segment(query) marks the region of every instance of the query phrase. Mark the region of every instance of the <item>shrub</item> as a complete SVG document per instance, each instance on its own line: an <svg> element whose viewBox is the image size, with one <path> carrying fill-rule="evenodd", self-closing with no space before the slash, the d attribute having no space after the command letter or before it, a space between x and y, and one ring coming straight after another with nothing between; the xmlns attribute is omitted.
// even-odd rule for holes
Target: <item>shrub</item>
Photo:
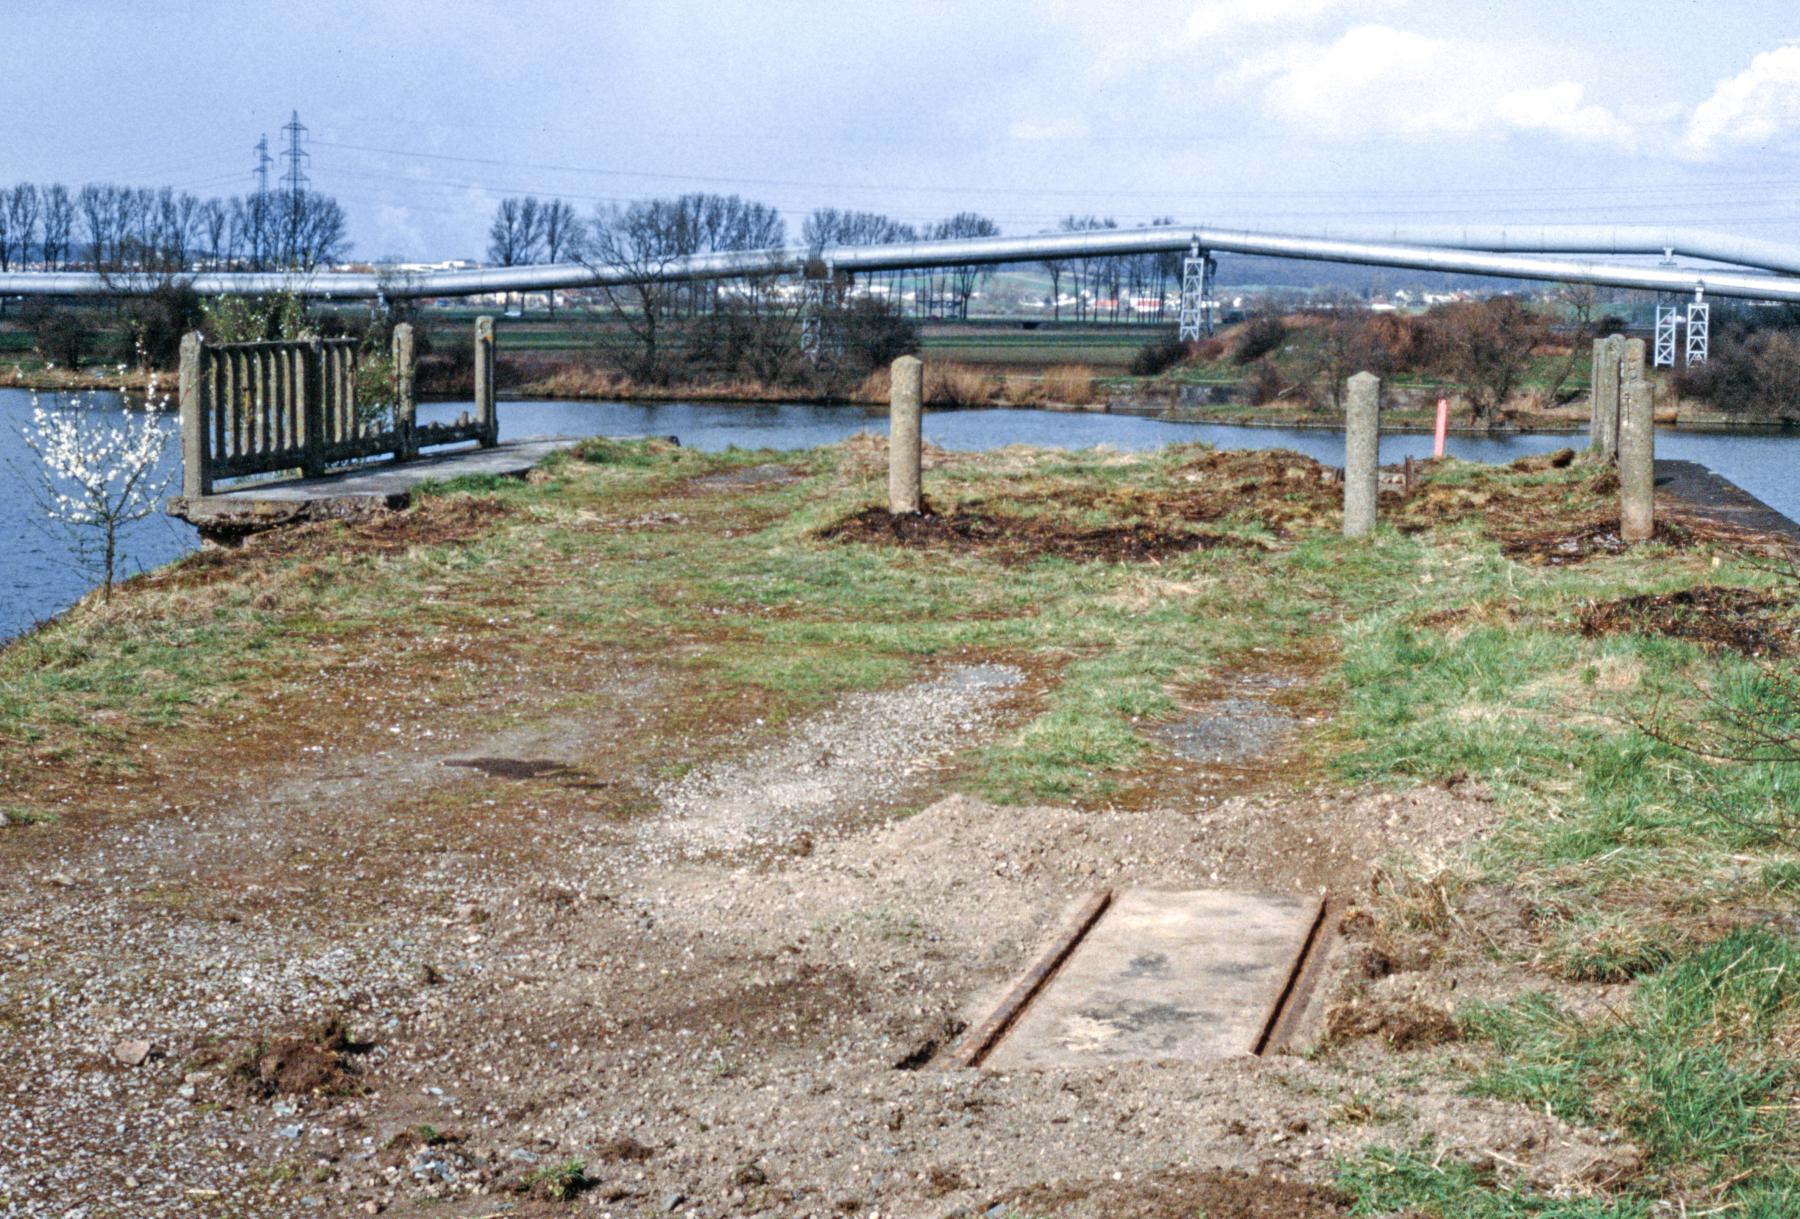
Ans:
<svg viewBox="0 0 1800 1219"><path fill-rule="evenodd" d="M1282 318L1273 314L1261 314L1251 318L1244 323L1237 336L1231 352L1231 358L1234 363L1241 366L1251 364L1279 348L1287 338L1288 327Z"/></svg>
<svg viewBox="0 0 1800 1219"><path fill-rule="evenodd" d="M1461 302L1435 309L1427 316L1436 334L1436 369L1460 387L1477 423L1485 421L1512 395L1529 364L1534 349L1549 334L1545 321L1512 297L1496 297L1488 300Z"/></svg>
<svg viewBox="0 0 1800 1219"><path fill-rule="evenodd" d="M121 361L134 361L150 368L173 368L178 360L182 336L199 325L203 316L200 298L188 282L165 283L150 294L130 299L125 308L125 327L117 357Z"/></svg>
<svg viewBox="0 0 1800 1219"><path fill-rule="evenodd" d="M1080 365L1066 365L1049 368L1043 375L1041 382L1044 396L1049 401L1073 405L1085 405L1097 400L1091 369Z"/></svg>
<svg viewBox="0 0 1800 1219"><path fill-rule="evenodd" d="M1771 422L1789 422L1800 418L1800 336L1788 329L1746 330L1735 328L1715 334L1708 363L1684 369L1674 380L1680 396L1702 400L1722 412L1748 419Z"/></svg>
<svg viewBox="0 0 1800 1219"><path fill-rule="evenodd" d="M86 346L91 320L86 311L72 308L44 298L31 298L24 307L21 317L24 327L31 337L34 348L49 363L71 368L79 366Z"/></svg>
<svg viewBox="0 0 1800 1219"><path fill-rule="evenodd" d="M927 363L924 369L923 395L925 403L935 406L964 407L989 404L996 397L999 387L993 378L961 364L951 363Z"/></svg>
<svg viewBox="0 0 1800 1219"><path fill-rule="evenodd" d="M1268 360L1260 360L1252 367L1245 383L1248 398L1252 405L1264 405L1279 398L1283 388L1278 370Z"/></svg>
<svg viewBox="0 0 1800 1219"><path fill-rule="evenodd" d="M878 298L866 297L852 300L839 313L835 323L840 327L842 368L852 375L887 367L895 358L918 350L919 336L917 324L898 307Z"/></svg>
<svg viewBox="0 0 1800 1219"><path fill-rule="evenodd" d="M1154 376L1178 365L1189 357L1189 345L1178 338L1169 337L1146 344L1135 353L1130 364L1130 374L1137 376Z"/></svg>

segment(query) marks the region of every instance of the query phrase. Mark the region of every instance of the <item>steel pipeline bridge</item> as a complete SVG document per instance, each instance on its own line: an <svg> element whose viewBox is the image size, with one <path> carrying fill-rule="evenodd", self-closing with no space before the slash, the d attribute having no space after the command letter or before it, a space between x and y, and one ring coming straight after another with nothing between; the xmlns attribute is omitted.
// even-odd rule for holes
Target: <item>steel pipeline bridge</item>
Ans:
<svg viewBox="0 0 1800 1219"><path fill-rule="evenodd" d="M1707 296L1800 303L1800 247L1700 229L1590 225L1516 226L1445 226L1326 230L1309 234L1172 226L859 246L801 247L674 256L630 267L580 262L420 273L195 272L178 276L204 295L251 295L282 291L323 299L446 297L794 274L813 279L867 272L992 265L1163 253L1184 253L1181 329L1185 338L1211 323L1206 311L1214 254L1225 253L1635 289L1687 296L1689 358L1706 358ZM22 271L0 274L0 296L84 296L149 291L170 277L124 273ZM1667 303L1658 310L1658 359L1672 352L1679 311ZM1675 266L1677 256L1710 264L1703 267ZM1620 259L1654 257L1652 265Z"/></svg>

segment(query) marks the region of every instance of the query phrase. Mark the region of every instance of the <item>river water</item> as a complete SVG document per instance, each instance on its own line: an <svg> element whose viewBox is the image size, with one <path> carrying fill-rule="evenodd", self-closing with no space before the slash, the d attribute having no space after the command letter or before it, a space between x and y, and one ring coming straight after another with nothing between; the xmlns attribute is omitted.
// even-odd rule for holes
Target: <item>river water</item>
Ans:
<svg viewBox="0 0 1800 1219"><path fill-rule="evenodd" d="M499 407L502 439L539 435L675 435L683 445L707 451L736 447L790 450L832 443L859 431L885 429L885 412L843 406L505 401ZM1335 465L1342 463L1342 434L1328 430L1235 427L1216 424L1171 423L1130 415L996 409L927 413L923 427L927 442L954 450L981 450L1015 443L1076 449L1104 444L1120 449L1145 449L1182 441L1206 441L1223 448L1286 448ZM30 420L31 396L26 390L0 389L0 485L7 511L0 518L0 641L71 604L98 581L94 573L72 563L66 539L44 531L28 487L36 469L19 433ZM1696 460L1789 516L1800 520L1800 433L1722 434L1662 429L1657 436L1658 457ZM167 562L198 545L193 530L160 514L128 527L122 540L123 572L129 574ZM1451 437L1448 447L1453 456L1493 463L1585 442L1582 436L1531 434L1499 437ZM1430 453L1431 437L1421 434L1384 435L1380 455L1385 463ZM426 403L420 407L421 421L448 420L469 403ZM171 493L178 489L179 448L171 441L162 466ZM97 409L125 414L118 395L95 395Z"/></svg>

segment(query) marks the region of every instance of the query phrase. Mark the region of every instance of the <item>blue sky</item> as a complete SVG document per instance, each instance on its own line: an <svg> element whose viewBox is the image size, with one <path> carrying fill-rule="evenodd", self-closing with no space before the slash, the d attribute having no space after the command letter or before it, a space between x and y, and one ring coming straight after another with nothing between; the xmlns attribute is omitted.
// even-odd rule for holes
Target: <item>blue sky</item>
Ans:
<svg viewBox="0 0 1800 1219"><path fill-rule="evenodd" d="M494 202L505 193L560 195L587 213L595 203L691 190L735 191L780 206L793 222L815 205L868 208L918 222L969 208L994 216L1007 232L1033 232L1069 212L1301 230L1324 223L1599 221L1696 224L1800 241L1800 7L1775 2L1339 0L925 3L777 0L760 3L462 3L126 3L0 1L10 35L0 122L0 182L107 180L229 194L250 187L254 142L297 110L310 130L311 181L345 204L358 256L478 257Z"/></svg>

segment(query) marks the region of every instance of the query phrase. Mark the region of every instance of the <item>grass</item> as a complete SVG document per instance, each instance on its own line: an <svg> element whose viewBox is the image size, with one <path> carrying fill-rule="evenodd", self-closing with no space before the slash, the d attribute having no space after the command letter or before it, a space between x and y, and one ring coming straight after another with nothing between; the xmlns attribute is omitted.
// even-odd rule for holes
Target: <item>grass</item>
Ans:
<svg viewBox="0 0 1800 1219"><path fill-rule="evenodd" d="M585 1171L585 1162L577 1159L568 1160L541 1165L525 1176L525 1184L530 1192L548 1200L560 1202L572 1199L590 1184Z"/></svg>
<svg viewBox="0 0 1800 1219"><path fill-rule="evenodd" d="M0 652L0 777L9 825L53 806L66 821L103 799L109 816L156 789L158 775L253 730L297 735L379 718L393 701L491 717L509 714L489 693L501 675L575 673L598 657L653 665L671 681L654 760L674 774L701 761L730 728L768 732L848 692L902 683L942 662L988 659L1017 664L1030 676L1021 720L966 758L960 782L999 801L1104 807L1157 760L1142 727L1173 712L1178 693L1276 657L1310 656L1334 720L1308 740L1321 777L1349 786L1474 779L1491 788L1506 818L1498 833L1454 864L1459 884L1394 879L1370 900L1375 917L1538 979L1543 995L1460 1013L1468 1038L1455 1060L1469 1090L1621 1132L1645 1152L1642 1173L1563 1198L1436 1148L1390 1147L1341 1166L1361 1214L1632 1219L1666 1196L1698 1211L1754 1216L1794 1213L1798 958L1792 931L1800 848L1765 831L1800 812L1800 776L1792 765L1730 766L1693 756L1634 729L1648 708L1683 726L1761 697L1756 663L1648 632L1588 637L1577 628L1583 604L1704 584L1772 589L1776 578L1732 550L1654 546L1561 568L1509 559L1494 535L1602 510L1607 495L1581 467L1520 472L1446 462L1369 545L1338 538L1333 496L1297 458L1220 459L1191 445L1147 454L1028 452L932 456L925 490L938 511L983 510L1066 530L1202 528L1225 543L1132 561L822 541L818 531L883 497L886 453L868 438L813 452L704 454L651 442L587 442L527 480L471 480L429 488L418 509L388 522L304 527L234 554L202 554L126 583L108 606L92 601ZM1499 945L1468 936L1456 906L1475 885L1506 889L1526 908L1527 942ZM1579 1017L1556 999L1561 986L1631 986L1608 1015ZM695 478L774 461L797 478L720 490ZM1384 1111L1400 1098L1371 1094L1344 1118Z"/></svg>

